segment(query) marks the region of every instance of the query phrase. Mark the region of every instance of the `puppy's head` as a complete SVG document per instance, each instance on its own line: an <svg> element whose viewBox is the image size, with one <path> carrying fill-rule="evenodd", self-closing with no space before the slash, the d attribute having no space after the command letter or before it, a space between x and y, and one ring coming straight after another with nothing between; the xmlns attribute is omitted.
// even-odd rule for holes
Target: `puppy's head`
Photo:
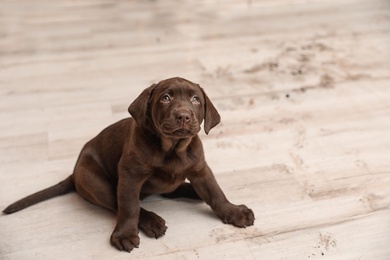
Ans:
<svg viewBox="0 0 390 260"><path fill-rule="evenodd" d="M204 131L208 134L210 130L220 122L220 116L215 108L203 90L200 86L182 78L171 78L160 82L151 86L143 91L140 95L129 107L129 112L136 122L137 126L142 127L150 122L159 133L165 136L173 138L187 138L195 135L201 130L200 125L204 119Z"/></svg>

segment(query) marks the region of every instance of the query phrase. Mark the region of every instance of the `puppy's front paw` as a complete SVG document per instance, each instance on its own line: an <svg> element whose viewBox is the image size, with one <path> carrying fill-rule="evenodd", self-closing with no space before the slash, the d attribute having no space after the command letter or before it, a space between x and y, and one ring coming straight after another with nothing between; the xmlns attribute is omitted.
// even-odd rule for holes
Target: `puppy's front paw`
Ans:
<svg viewBox="0 0 390 260"><path fill-rule="evenodd" d="M231 224L237 227L244 228L248 226L252 226L254 223L255 218L254 215L253 211L244 205L240 205L238 206L234 205L230 205L224 212L224 214L220 217L222 221L226 224Z"/></svg>
<svg viewBox="0 0 390 260"><path fill-rule="evenodd" d="M143 231L147 236L156 238L156 239L164 235L167 229L167 227L165 224L165 220L156 214L152 212L144 210L142 210L141 213L138 226L139 226L139 229Z"/></svg>
<svg viewBox="0 0 390 260"><path fill-rule="evenodd" d="M111 244L121 251L126 251L130 253L134 248L134 247L138 248L140 241L140 239L137 233L138 232L130 232L125 230L115 229L111 236Z"/></svg>

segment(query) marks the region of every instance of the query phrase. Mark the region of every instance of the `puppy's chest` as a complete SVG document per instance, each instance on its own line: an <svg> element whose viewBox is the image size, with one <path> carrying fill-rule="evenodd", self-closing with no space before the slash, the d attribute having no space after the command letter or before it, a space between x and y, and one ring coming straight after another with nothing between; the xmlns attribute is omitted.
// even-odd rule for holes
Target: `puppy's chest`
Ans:
<svg viewBox="0 0 390 260"><path fill-rule="evenodd" d="M172 175L172 179L175 176L183 175L187 171L194 165L194 161L188 158L190 157L186 156L179 156L175 154L171 154L160 158L159 162L154 165L153 170L153 175L157 175L157 176L161 175L165 176Z"/></svg>
<svg viewBox="0 0 390 260"><path fill-rule="evenodd" d="M144 193L153 194L157 194L168 193L174 191L179 185L185 181L186 177L186 169L182 169L180 170L171 168L163 167L154 167L150 176L143 186L142 191Z"/></svg>
<svg viewBox="0 0 390 260"><path fill-rule="evenodd" d="M176 172L178 171L168 171L160 169L155 169L152 174L150 178L158 182L163 182L167 184L174 184L178 181L181 181L185 179L186 177L186 175L184 171Z"/></svg>
<svg viewBox="0 0 390 260"><path fill-rule="evenodd" d="M187 174L193 167L195 161L189 160L187 156L183 158L175 155L171 155L162 158L159 162L153 165L152 169L152 173L151 177L169 183L175 183L177 179L185 179Z"/></svg>

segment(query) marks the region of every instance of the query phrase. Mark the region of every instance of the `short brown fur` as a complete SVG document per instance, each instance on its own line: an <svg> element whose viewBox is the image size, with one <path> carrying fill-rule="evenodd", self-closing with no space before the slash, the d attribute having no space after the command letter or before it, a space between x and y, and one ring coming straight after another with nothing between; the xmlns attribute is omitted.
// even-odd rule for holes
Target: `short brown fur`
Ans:
<svg viewBox="0 0 390 260"><path fill-rule="evenodd" d="M226 198L205 160L201 142L197 134L201 130L200 125L203 120L206 134L221 121L219 114L203 90L196 84L181 78L171 78L155 84L144 90L128 109L133 118L124 119L108 127L85 145L81 152L72 175L58 184L20 200L6 208L3 213L9 214L39 202L74 190L88 201L114 212L117 216L117 224L111 236L111 244L120 250L129 252L139 245L138 229L141 229L148 236L157 238L165 234L167 228L163 219L156 214L140 207L140 199L151 194L161 194L169 198L184 197L195 199L201 199L207 203L224 223L243 228L254 224L254 213L244 205L233 205Z"/></svg>

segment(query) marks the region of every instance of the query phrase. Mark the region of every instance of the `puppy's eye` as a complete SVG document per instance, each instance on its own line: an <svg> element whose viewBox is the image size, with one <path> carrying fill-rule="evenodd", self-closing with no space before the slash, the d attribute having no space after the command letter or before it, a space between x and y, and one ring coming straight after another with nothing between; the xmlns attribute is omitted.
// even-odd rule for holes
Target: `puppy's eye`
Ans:
<svg viewBox="0 0 390 260"><path fill-rule="evenodd" d="M171 99L170 95L166 94L165 94L161 97L161 101L166 103L171 101Z"/></svg>
<svg viewBox="0 0 390 260"><path fill-rule="evenodd" d="M191 98L191 102L194 104L200 104L200 100L198 96L194 95L196 96L194 96Z"/></svg>

